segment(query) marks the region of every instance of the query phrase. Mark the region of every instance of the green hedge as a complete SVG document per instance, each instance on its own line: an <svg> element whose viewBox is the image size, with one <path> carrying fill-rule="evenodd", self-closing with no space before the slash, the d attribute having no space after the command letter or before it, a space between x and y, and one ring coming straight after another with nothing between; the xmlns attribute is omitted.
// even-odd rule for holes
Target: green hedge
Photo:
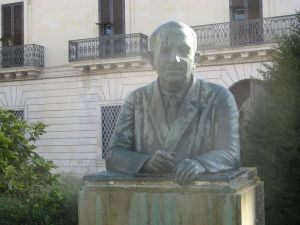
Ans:
<svg viewBox="0 0 300 225"><path fill-rule="evenodd" d="M3 225L78 225L78 192L81 188L82 184L79 178L71 176L63 176L62 181L57 181L42 191L33 195L30 199L18 199L15 197L7 195L0 195L0 224Z"/></svg>
<svg viewBox="0 0 300 225"><path fill-rule="evenodd" d="M261 74L265 77L263 82L265 93L260 99L252 117L249 122L243 141L243 148L242 161L244 166L257 166L259 175L265 183L266 225L299 225L300 223L300 155L300 13L297 14L298 23L294 30L293 34L280 41L278 50L273 59L272 65L268 66L266 71Z"/></svg>

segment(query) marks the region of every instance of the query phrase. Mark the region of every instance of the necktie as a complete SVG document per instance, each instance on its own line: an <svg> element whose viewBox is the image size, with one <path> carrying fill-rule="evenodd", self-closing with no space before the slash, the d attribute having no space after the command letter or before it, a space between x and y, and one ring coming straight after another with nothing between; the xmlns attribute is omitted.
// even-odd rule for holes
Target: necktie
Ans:
<svg viewBox="0 0 300 225"><path fill-rule="evenodd" d="M172 95L169 100L168 104L167 113L168 121L169 125L172 125L176 118L178 110L179 102L178 98L174 95Z"/></svg>

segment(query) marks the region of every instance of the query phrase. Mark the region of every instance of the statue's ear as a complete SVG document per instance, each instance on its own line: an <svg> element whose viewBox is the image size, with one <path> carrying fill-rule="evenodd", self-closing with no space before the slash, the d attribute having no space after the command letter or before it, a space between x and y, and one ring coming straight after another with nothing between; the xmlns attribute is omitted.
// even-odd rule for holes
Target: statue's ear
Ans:
<svg viewBox="0 0 300 225"><path fill-rule="evenodd" d="M149 51L148 54L148 59L153 69L155 69L154 60L153 56L153 52L151 51Z"/></svg>
<svg viewBox="0 0 300 225"><path fill-rule="evenodd" d="M200 53L198 52L196 52L195 55L194 63L197 64L199 63L200 59Z"/></svg>

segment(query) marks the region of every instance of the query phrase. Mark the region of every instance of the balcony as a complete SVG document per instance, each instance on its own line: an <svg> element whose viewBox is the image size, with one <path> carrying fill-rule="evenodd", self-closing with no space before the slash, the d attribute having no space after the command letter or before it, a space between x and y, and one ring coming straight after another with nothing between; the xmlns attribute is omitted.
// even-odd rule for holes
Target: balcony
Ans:
<svg viewBox="0 0 300 225"><path fill-rule="evenodd" d="M80 70L85 71L94 71L96 70L100 71L115 70L127 70L133 67L135 68L143 66L145 64L148 50L148 38L146 35L138 33L132 34L127 34L107 36L103 36L95 38L76 40L69 41L69 61L71 65Z"/></svg>
<svg viewBox="0 0 300 225"><path fill-rule="evenodd" d="M248 61L252 59L255 61L260 60L269 60L268 54L274 49L274 44L281 38L289 35L293 32L293 28L297 23L296 15L288 15L286 16L270 17L257 19L237 21L231 22L205 25L195 26L193 28L197 35L198 50L200 53L200 64L204 65L217 62L218 61L223 64L225 62L231 63L233 59L243 62L244 60Z"/></svg>
<svg viewBox="0 0 300 225"><path fill-rule="evenodd" d="M35 76L39 74L44 66L44 47L34 44L30 44L26 45L15 46L3 47L0 48L0 79L3 80L19 79L23 79L27 77Z"/></svg>
<svg viewBox="0 0 300 225"><path fill-rule="evenodd" d="M293 27L297 25L297 20L296 15L281 16L231 22L194 26L192 27L196 32L198 44L198 51L200 55L198 66L239 63L243 63L269 61L278 41L282 37L290 35L293 31ZM121 71L141 68L145 65L148 51L148 36L139 33L129 34L106 36L95 38L76 40L69 41L69 61L70 65L82 71L89 72L96 71L105 73L108 71Z"/></svg>

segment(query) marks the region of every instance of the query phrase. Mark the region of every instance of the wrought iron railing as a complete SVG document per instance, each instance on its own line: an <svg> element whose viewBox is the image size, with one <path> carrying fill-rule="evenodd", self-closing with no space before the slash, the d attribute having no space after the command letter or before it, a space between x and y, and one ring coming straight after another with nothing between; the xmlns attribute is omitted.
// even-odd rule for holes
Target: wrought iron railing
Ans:
<svg viewBox="0 0 300 225"><path fill-rule="evenodd" d="M133 34L126 34L107 36L103 36L95 38L76 40L69 41L69 61L72 62L89 60L102 59L133 56L146 56L148 51L148 38L146 35L139 33L135 33Z"/></svg>
<svg viewBox="0 0 300 225"><path fill-rule="evenodd" d="M293 27L296 25L297 21L296 15L288 15L286 16L270 17L257 19L245 20L223 23L204 25L194 26L193 28L196 32L198 44L198 51L210 49L217 49L224 48L237 47L251 45L264 44L277 42L279 38L281 38L286 35L290 35L293 31Z"/></svg>
<svg viewBox="0 0 300 225"><path fill-rule="evenodd" d="M2 68L23 67L31 66L40 67L44 67L44 48L45 47L34 44L30 44L26 45L12 46L5 47L1 47L0 50L0 67Z"/></svg>

